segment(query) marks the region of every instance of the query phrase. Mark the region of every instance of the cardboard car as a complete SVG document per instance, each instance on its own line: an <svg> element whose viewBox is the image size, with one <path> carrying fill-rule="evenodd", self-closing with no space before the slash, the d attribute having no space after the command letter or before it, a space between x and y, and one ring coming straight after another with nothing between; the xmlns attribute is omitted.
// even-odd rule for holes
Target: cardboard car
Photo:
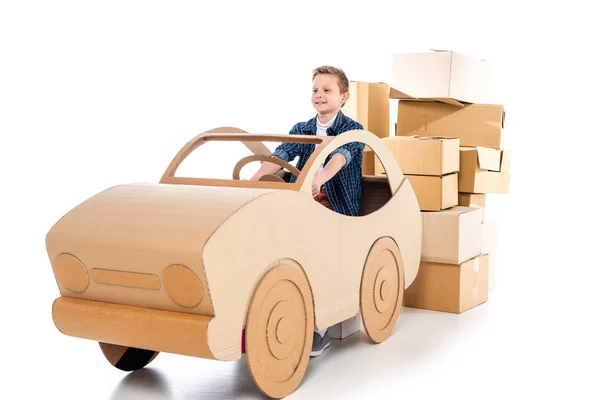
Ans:
<svg viewBox="0 0 600 400"><path fill-rule="evenodd" d="M53 323L65 335L97 341L106 358L117 368L127 371L143 368L162 352L226 361L237 360L246 355L252 377L260 389L269 397L282 398L296 390L307 368L314 330L332 326L360 314L368 336L377 343L389 338L401 310L404 290L414 281L419 268L422 235L421 216L416 196L389 149L372 133L362 130L350 131L334 137L303 135L250 134L235 128L219 128L201 134L189 141L176 155L158 183L133 183L114 186L94 195L72 209L52 226L46 237L46 247L60 293L52 308ZM384 166L387 176L363 176L360 216L341 215L316 202L311 195L312 178L320 164L339 146L358 141L371 148ZM238 161L229 180L175 176L179 165L199 146L212 141L239 141L254 153ZM298 142L316 146L312 155L302 170L272 157L263 142ZM254 181L238 179L242 167L252 161L273 161L289 170ZM298 176L295 183L288 182L291 172Z"/></svg>

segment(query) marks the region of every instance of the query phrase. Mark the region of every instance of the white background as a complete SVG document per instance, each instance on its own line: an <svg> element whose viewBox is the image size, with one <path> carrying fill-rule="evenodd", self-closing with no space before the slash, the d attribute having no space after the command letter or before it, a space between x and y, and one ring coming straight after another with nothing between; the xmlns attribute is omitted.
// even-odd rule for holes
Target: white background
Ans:
<svg viewBox="0 0 600 400"><path fill-rule="evenodd" d="M598 20L584 2L569 1L553 7L546 2L527 2L443 1L382 2L373 0L360 7L344 2L205 2L193 1L0 1L0 172L2 283L0 292L3 386L12 399L35 393L64 398L205 398L260 397L243 365L161 354L148 373L121 380L126 375L109 367L94 343L62 336L51 320L51 302L59 295L45 251L45 234L62 215L93 194L122 182L157 182L174 154L197 133L219 126L233 126L257 133L287 133L294 123L314 116L310 103L311 70L320 64L341 66L352 80L389 81L391 53L445 48L486 59L493 68L499 103L506 106L505 147L513 151L511 193L489 197L489 217L499 220L497 285L484 305L460 316L408 309L390 341L372 348L363 335L332 347L330 355L312 361L302 386L290 398L380 397L469 398L557 394L574 398L598 398L597 378L598 366L598 267L598 122Z"/></svg>

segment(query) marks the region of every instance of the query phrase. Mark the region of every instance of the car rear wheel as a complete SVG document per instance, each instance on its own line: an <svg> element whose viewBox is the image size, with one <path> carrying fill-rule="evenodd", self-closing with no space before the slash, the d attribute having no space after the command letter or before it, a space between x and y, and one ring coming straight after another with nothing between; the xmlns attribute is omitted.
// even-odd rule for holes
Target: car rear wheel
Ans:
<svg viewBox="0 0 600 400"><path fill-rule="evenodd" d="M100 347L107 360L115 367L124 371L133 371L143 368L156 358L159 352L155 351L136 348L100 342L99 343Z"/></svg>
<svg viewBox="0 0 600 400"><path fill-rule="evenodd" d="M263 393L274 398L282 398L294 392L300 383L308 366L314 329L314 312L312 295L309 284L303 272L295 267L280 265L269 270L259 282L252 297L248 312L246 324L246 352L249 369L253 379Z"/></svg>
<svg viewBox="0 0 600 400"><path fill-rule="evenodd" d="M360 302L363 324L368 335L374 342L379 343L387 339L391 334L401 310L404 288L404 269L400 251L395 241L389 237L381 237L373 244L366 259L363 271L360 290Z"/></svg>

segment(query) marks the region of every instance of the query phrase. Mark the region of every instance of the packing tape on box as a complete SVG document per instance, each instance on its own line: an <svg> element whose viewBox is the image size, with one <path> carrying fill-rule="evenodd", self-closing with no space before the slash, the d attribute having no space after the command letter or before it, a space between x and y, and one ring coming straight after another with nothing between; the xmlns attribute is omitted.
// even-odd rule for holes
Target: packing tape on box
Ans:
<svg viewBox="0 0 600 400"><path fill-rule="evenodd" d="M476 272L480 271L479 270L479 258L475 259L477 260L474 260L473 266L473 270Z"/></svg>

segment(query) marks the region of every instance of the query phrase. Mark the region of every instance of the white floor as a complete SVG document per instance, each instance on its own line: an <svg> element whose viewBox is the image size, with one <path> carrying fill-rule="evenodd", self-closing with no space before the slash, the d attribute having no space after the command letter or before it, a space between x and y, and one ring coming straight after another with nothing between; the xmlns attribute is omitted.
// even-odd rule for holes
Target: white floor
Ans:
<svg viewBox="0 0 600 400"><path fill-rule="evenodd" d="M319 357L311 360L305 377L297 391L288 398L293 399L442 398L478 399L483 398L522 398L556 394L573 398L598 398L599 389L591 387L598 370L592 352L592 333L576 326L576 307L561 308L565 300L557 291L553 299L521 301L523 293L506 287L492 289L488 302L460 315L405 308L393 334L386 342L375 346L369 342L364 330L342 341L333 341L332 346ZM259 399L264 397L254 384L247 369L245 358L235 362L220 362L161 353L146 369L128 374L115 369L105 361L96 343L64 336L53 327L50 315L50 303L37 305L35 312L10 322L12 340L4 341L6 347L3 351L4 387L13 398L38 397L76 399ZM592 364L588 366L581 364L587 357ZM539 290L541 296L549 291Z"/></svg>

